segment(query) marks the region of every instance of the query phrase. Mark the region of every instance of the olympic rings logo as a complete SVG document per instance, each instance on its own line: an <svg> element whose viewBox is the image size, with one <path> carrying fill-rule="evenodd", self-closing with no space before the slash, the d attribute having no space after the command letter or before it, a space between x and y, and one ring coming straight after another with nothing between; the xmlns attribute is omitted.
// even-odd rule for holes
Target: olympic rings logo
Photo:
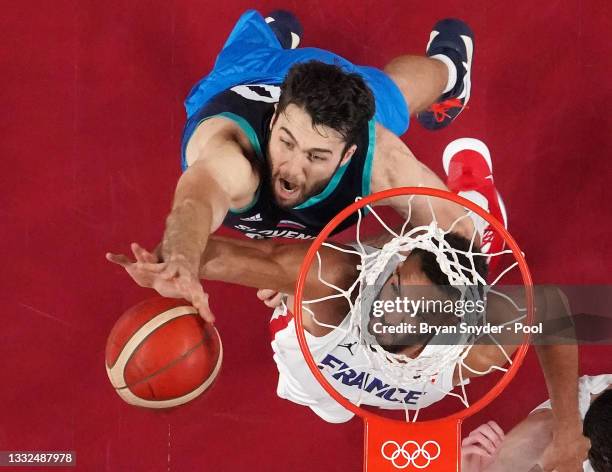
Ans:
<svg viewBox="0 0 612 472"><path fill-rule="evenodd" d="M423 469L429 466L431 462L439 457L441 452L441 448L437 442L432 440L426 441L422 446L415 441L410 440L405 442L401 445L399 443L390 440L385 442L381 448L381 453L384 458L390 461L398 469L404 469L411 465L418 469Z"/></svg>

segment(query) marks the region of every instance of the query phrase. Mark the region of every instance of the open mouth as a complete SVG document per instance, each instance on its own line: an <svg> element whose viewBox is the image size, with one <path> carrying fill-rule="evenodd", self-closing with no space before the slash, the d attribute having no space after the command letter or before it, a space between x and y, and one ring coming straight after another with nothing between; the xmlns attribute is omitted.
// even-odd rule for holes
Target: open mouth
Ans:
<svg viewBox="0 0 612 472"><path fill-rule="evenodd" d="M298 192L298 186L294 184L283 178L279 178L277 182L277 189L281 197L287 198L291 197Z"/></svg>

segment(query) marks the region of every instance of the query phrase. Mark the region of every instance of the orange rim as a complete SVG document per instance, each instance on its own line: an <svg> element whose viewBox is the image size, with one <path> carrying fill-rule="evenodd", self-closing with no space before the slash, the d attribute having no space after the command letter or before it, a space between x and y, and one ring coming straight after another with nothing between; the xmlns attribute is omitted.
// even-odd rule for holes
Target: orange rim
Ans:
<svg viewBox="0 0 612 472"><path fill-rule="evenodd" d="M302 298L306 277L319 248L337 226L349 216L365 206L377 201L402 195L416 195L437 197L453 201L469 209L487 221L505 240L517 262L526 291L527 322L532 325L534 315L534 303L532 279L528 266L519 246L501 222L482 208L472 202L449 191L424 187L398 187L369 195L345 208L326 225L312 243L302 263L295 290L294 315L297 336L302 353L311 372L329 395L345 408L363 419L383 419L390 422L407 423L404 421L385 418L356 406L338 392L334 388L319 369L309 349L305 336L302 319ZM450 420L460 421L478 412L494 400L507 386L517 373L526 355L529 345L530 334L526 334L520 347L516 350L512 364L499 381L481 398L464 410L455 413L444 418L419 422L422 425L432 425L439 421Z"/></svg>

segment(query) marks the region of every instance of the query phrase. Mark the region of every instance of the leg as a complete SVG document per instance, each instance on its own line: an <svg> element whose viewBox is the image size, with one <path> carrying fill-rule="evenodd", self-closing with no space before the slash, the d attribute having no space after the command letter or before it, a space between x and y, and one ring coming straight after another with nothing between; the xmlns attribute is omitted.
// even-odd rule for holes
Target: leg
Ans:
<svg viewBox="0 0 612 472"><path fill-rule="evenodd" d="M448 70L443 62L426 57L405 55L395 58L384 68L384 72L392 79L402 92L412 116L424 111L441 96L448 81Z"/></svg>
<svg viewBox="0 0 612 472"><path fill-rule="evenodd" d="M474 47L473 33L467 24L458 19L446 19L438 22L431 33L426 52L428 57L402 56L395 59L385 67L385 71L400 89L412 114L416 114L419 122L427 129L434 130L448 126L462 111L469 101L471 84L470 72Z"/></svg>

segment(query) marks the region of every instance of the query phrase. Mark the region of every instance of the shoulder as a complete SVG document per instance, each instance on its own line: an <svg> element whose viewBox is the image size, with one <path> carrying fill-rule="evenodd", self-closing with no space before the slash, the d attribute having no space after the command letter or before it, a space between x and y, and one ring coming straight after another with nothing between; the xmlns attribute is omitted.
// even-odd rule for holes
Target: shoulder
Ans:
<svg viewBox="0 0 612 472"><path fill-rule="evenodd" d="M215 155L205 151L227 147L233 147L240 150L240 152L246 161L253 150L248 138L237 123L233 120L223 116L217 116L204 120L199 124L189 140L186 149L187 164L190 166L198 159L206 159Z"/></svg>
<svg viewBox="0 0 612 472"><path fill-rule="evenodd" d="M231 207L238 208L250 203L259 186L260 180L259 168L254 165L253 150L248 138L234 121L220 117L213 117L200 124L192 136L187 146L186 154L188 167L185 173L190 174L198 181L200 175L202 179L213 178L225 191L231 201Z"/></svg>

